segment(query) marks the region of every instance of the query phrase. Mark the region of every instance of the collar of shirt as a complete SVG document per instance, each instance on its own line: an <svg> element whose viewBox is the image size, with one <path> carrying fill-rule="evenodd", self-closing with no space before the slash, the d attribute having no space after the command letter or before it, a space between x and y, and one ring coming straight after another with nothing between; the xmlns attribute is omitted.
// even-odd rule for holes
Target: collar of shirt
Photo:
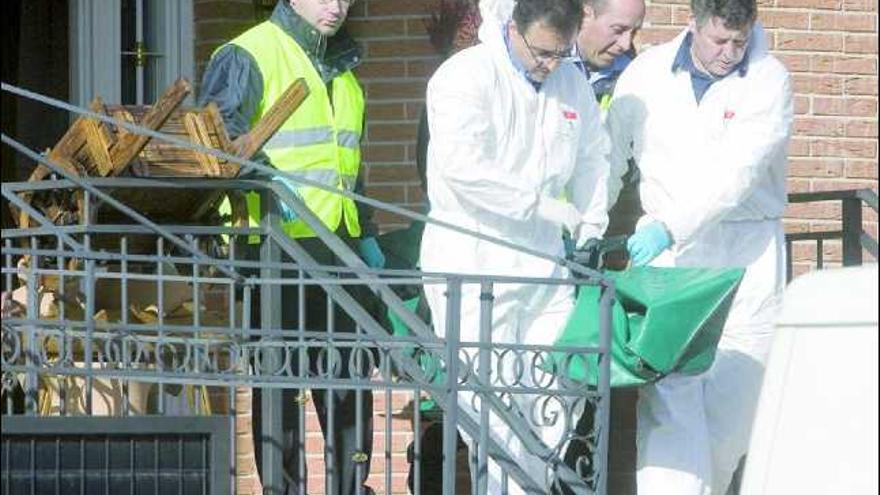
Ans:
<svg viewBox="0 0 880 495"><path fill-rule="evenodd" d="M631 54L625 53L616 57L610 66L600 69L591 68L579 55L578 60L573 63L584 73L593 89L598 101L604 96L611 94L618 78L623 71L633 59Z"/></svg>
<svg viewBox="0 0 880 495"><path fill-rule="evenodd" d="M540 90L542 83L534 80L530 77L526 68L519 61L514 53L508 30L502 28L503 35L509 58L516 71L522 75L525 79L528 82L533 86L536 91Z"/></svg>
<svg viewBox="0 0 880 495"><path fill-rule="evenodd" d="M342 27L334 36L328 38L319 32L297 13L293 9L287 1L279 1L271 16L270 21L278 26L286 33L293 38L306 53L325 82L329 82L338 75L359 65L362 58L360 48Z"/></svg>
<svg viewBox="0 0 880 495"><path fill-rule="evenodd" d="M681 44L674 59L671 69L673 73L683 70L688 72L691 76L692 88L698 104L711 85L724 78L717 78L701 71L695 66L691 53L692 37L692 33L688 32ZM741 62L728 75L736 73L742 78L747 74L749 54L747 48L744 56Z"/></svg>
<svg viewBox="0 0 880 495"><path fill-rule="evenodd" d="M633 59L632 55L628 53L624 53L616 57L613 61L611 65L600 69L595 69L585 62L581 56L576 53L577 60L574 63L587 77L590 84L594 84L602 79L618 77Z"/></svg>

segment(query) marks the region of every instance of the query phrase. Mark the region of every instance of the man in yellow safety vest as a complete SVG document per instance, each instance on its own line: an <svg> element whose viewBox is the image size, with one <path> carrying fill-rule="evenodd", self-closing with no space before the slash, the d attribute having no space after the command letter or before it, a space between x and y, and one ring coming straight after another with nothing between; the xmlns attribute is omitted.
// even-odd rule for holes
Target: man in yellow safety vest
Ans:
<svg viewBox="0 0 880 495"><path fill-rule="evenodd" d="M304 78L310 90L310 95L267 143L256 159L285 172L341 190L361 191L361 143L364 121L364 93L351 69L361 62L360 49L342 28L353 0L280 0L270 18L220 47L212 56L202 82L200 103L216 102L232 138L247 133L296 78ZM314 403L328 446L328 465L334 466L333 475L327 478L329 494L354 494L368 475L372 438L372 396L369 391L341 390L313 390ZM385 260L375 239L376 227L369 221L370 209L334 192L294 183L278 175L272 178L286 185L332 231L354 248L371 268L383 268ZM280 489L287 494L299 493L305 466L300 444L298 390L286 388L283 394L282 439L260 439L259 395L255 393L254 419L257 438L281 447L287 487ZM326 292L312 284L305 289L305 331L356 332L357 324L336 305L332 319L328 317ZM281 200L282 229L322 265L342 264L310 227ZM301 301L297 285L283 286L281 319L283 330L300 330L298 310ZM335 354L341 379L361 372L349 369L349 349L339 348L333 353L309 349L311 370L328 368L317 364L318 359L326 361L329 354ZM347 291L376 315L377 301L365 286L350 286ZM259 195L250 192L247 203L251 223L260 221ZM252 259L258 259L258 246L252 245L244 249ZM372 493L367 486L362 493ZM281 487L266 487L277 491Z"/></svg>

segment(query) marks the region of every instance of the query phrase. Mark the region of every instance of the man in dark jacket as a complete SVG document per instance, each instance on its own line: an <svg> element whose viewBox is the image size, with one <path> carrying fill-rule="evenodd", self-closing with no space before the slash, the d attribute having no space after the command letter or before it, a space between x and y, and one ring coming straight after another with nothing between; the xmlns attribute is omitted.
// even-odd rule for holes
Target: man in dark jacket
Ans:
<svg viewBox="0 0 880 495"><path fill-rule="evenodd" d="M269 20L261 23L219 48L214 54L204 75L200 103L216 102L232 138L246 133L297 78L305 78L311 94L266 144L257 159L293 176L301 176L339 190L360 191L362 179L360 143L364 122L364 94L351 70L361 62L360 49L341 28L353 0L280 0ZM314 403L328 447L324 460L331 469L327 494L354 494L368 476L372 442L372 395L369 391L313 389ZM369 211L345 196L321 188L304 186L279 175L273 177L301 199L327 227L359 253L369 267L383 268L385 259L375 239L376 229L369 220ZM282 439L260 437L260 395L255 394L254 414L258 460L261 450L259 443L280 447L285 475L284 487L266 486L267 490L289 494L305 493L305 466L302 449L298 400L306 396L297 389L284 389L282 411ZM357 324L335 304L333 318L328 318L327 294L318 286L309 285L304 290L305 328L299 325L300 292L298 286L286 285L282 287L281 329L349 333L357 332ZM284 202L280 203L283 230L322 265L341 265L341 261ZM350 369L350 348L320 349L309 347L309 367L312 373L330 369L328 378L347 378L365 371ZM378 315L377 299L363 286L350 286L346 289L361 304ZM252 224L260 221L259 197L252 193L247 202ZM259 245L245 246L246 256L258 260ZM333 367L325 362L335 355ZM372 493L366 486L362 493Z"/></svg>

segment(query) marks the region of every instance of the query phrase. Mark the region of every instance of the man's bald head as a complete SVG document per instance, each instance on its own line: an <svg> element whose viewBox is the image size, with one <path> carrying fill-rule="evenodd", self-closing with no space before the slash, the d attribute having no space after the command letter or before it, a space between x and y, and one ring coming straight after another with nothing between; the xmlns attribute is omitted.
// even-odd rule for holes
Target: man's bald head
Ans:
<svg viewBox="0 0 880 495"><path fill-rule="evenodd" d="M578 51L582 59L593 69L600 69L611 65L615 58L631 49L634 35L641 26L645 13L645 7L644 0L584 0L584 18L577 41Z"/></svg>

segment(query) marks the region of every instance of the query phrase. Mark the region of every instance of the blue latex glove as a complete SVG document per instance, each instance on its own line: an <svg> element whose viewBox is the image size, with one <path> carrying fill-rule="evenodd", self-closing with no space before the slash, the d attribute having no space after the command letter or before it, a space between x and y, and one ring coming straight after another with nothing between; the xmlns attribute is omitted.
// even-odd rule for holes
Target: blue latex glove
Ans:
<svg viewBox="0 0 880 495"><path fill-rule="evenodd" d="M655 221L637 230L627 241L627 250L634 266L642 266L646 265L660 254L672 244L672 238L662 222Z"/></svg>
<svg viewBox="0 0 880 495"><path fill-rule="evenodd" d="M287 203L279 199L278 202L281 212L282 219L286 222L290 222L296 220L297 216L294 210L287 205ZM283 177L277 176L272 178L272 180L281 184L289 190L292 194L298 198L299 196L296 185L291 181Z"/></svg>
<svg viewBox="0 0 880 495"><path fill-rule="evenodd" d="M370 268L380 269L385 267L386 260L375 237L367 237L361 239L359 243L359 251L361 257Z"/></svg>

